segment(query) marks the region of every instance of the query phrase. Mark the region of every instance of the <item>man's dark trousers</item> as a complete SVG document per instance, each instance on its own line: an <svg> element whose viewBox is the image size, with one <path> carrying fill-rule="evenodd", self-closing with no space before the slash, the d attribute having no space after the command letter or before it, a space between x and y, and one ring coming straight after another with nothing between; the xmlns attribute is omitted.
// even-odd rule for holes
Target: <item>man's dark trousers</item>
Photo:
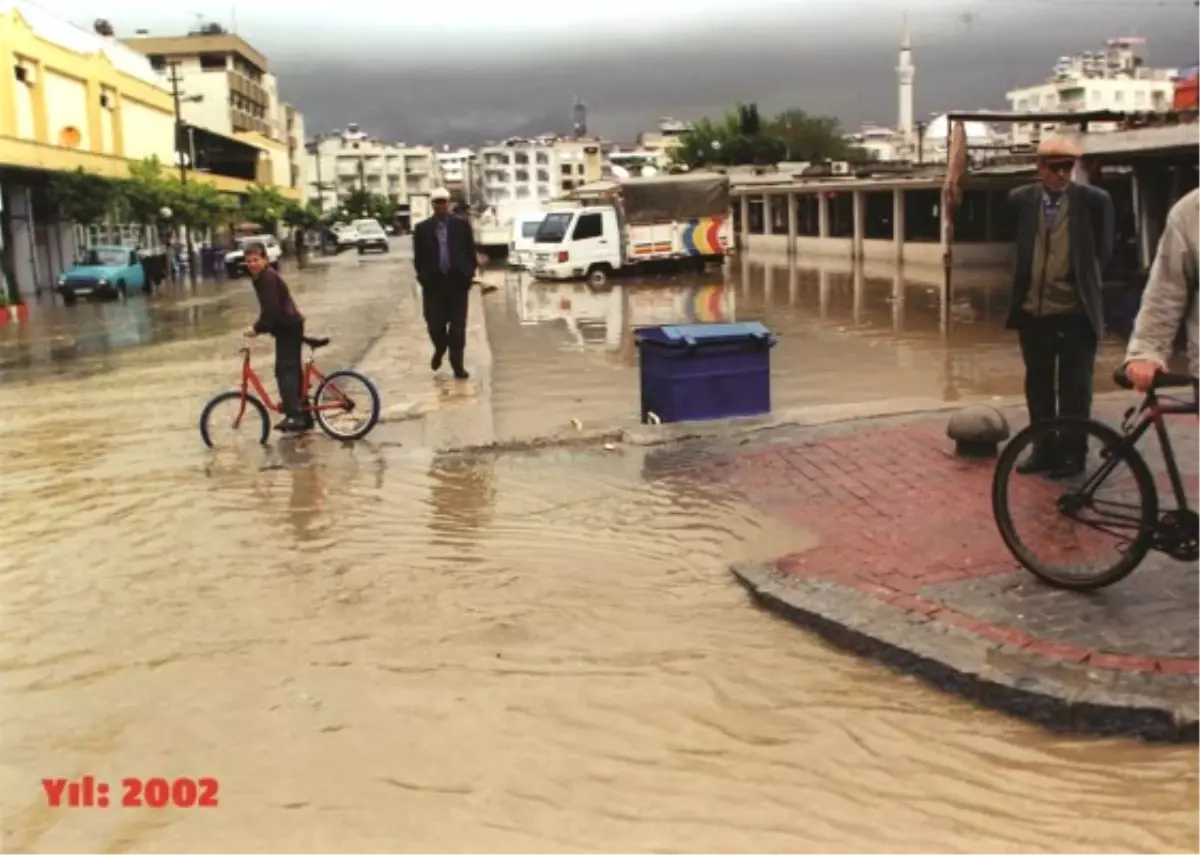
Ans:
<svg viewBox="0 0 1200 855"><path fill-rule="evenodd" d="M448 353L452 369L456 372L464 371L463 361L465 345L470 283L452 273L433 276L422 288L424 316L431 342L438 357Z"/></svg>
<svg viewBox="0 0 1200 855"><path fill-rule="evenodd" d="M298 324L279 328L275 332L275 373L281 400L281 405L285 415L296 418L307 418L309 414L304 412L301 399L302 371L303 324Z"/></svg>
<svg viewBox="0 0 1200 855"><path fill-rule="evenodd" d="M1098 343L1095 331L1088 317L1080 312L1043 317L1024 316L1018 324L1019 339L1026 370L1025 391L1030 421L1036 423L1059 417L1089 418L1091 414L1094 369ZM1070 447L1058 449L1042 448L1040 453L1083 457L1087 447ZM1086 442L1085 437L1079 436L1078 441Z"/></svg>

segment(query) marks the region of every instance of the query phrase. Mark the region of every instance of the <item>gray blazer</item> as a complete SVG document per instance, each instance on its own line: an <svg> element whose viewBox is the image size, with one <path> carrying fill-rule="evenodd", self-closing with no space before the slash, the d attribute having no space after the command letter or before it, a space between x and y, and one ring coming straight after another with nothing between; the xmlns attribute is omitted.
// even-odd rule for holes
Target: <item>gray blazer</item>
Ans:
<svg viewBox="0 0 1200 855"><path fill-rule="evenodd" d="M1106 191L1090 185L1070 184L1066 190L1070 220L1069 235L1072 267L1084 309L1098 337L1104 336L1102 294L1103 273L1110 261L1113 250L1115 222L1114 207L1110 196ZM1015 258L1012 304L1007 324L1009 328L1016 328L1027 315L1022 308L1031 285L1033 263L1043 191L1040 182L1015 188L1008 194L1009 209L1016 218Z"/></svg>

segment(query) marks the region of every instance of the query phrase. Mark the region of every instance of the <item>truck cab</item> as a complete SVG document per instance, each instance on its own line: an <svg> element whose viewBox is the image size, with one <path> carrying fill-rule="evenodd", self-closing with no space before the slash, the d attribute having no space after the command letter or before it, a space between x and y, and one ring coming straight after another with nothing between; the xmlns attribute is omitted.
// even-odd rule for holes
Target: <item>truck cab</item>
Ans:
<svg viewBox="0 0 1200 855"><path fill-rule="evenodd" d="M623 230L616 207L609 205L587 205L579 207L552 210L547 212L534 238L532 269L536 278L559 280L584 278L594 285L603 285L613 273L623 266Z"/></svg>

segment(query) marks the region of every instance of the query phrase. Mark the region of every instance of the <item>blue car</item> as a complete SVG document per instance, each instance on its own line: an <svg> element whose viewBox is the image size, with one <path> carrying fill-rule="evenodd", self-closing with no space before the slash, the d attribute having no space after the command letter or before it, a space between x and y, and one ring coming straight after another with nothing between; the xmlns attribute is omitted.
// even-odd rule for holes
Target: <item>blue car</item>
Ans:
<svg viewBox="0 0 1200 855"><path fill-rule="evenodd" d="M66 305L72 305L80 298L118 299L130 292L145 290L145 271L136 249L117 245L99 245L87 248L83 258L60 276L55 290L59 293Z"/></svg>

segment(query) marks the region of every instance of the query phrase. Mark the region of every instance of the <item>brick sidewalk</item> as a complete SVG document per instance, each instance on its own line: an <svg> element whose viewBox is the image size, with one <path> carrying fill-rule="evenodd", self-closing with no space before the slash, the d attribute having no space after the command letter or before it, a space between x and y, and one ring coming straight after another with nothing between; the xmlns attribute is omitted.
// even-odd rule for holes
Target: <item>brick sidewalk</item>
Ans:
<svg viewBox="0 0 1200 855"><path fill-rule="evenodd" d="M1098 592L1083 594L1048 588L1015 564L1001 541L991 511L990 491L994 462L955 459L942 415L859 421L818 428L793 428L761 434L749 441L694 444L658 454L657 474L683 478L738 492L748 503L814 533L819 543L810 551L781 557L769 565L741 565L733 570L758 600L843 645L987 704L1031 717L1054 729L1134 734L1150 739L1197 739L1197 568L1153 553L1125 580ZM1197 493L1198 445L1196 419L1178 416L1169 422L1172 439L1193 502ZM1164 470L1153 435L1140 446L1164 487ZM1113 425L1124 408L1110 403L1097 407L1097 416ZM1007 412L1014 433L1024 424L1021 412Z"/></svg>

